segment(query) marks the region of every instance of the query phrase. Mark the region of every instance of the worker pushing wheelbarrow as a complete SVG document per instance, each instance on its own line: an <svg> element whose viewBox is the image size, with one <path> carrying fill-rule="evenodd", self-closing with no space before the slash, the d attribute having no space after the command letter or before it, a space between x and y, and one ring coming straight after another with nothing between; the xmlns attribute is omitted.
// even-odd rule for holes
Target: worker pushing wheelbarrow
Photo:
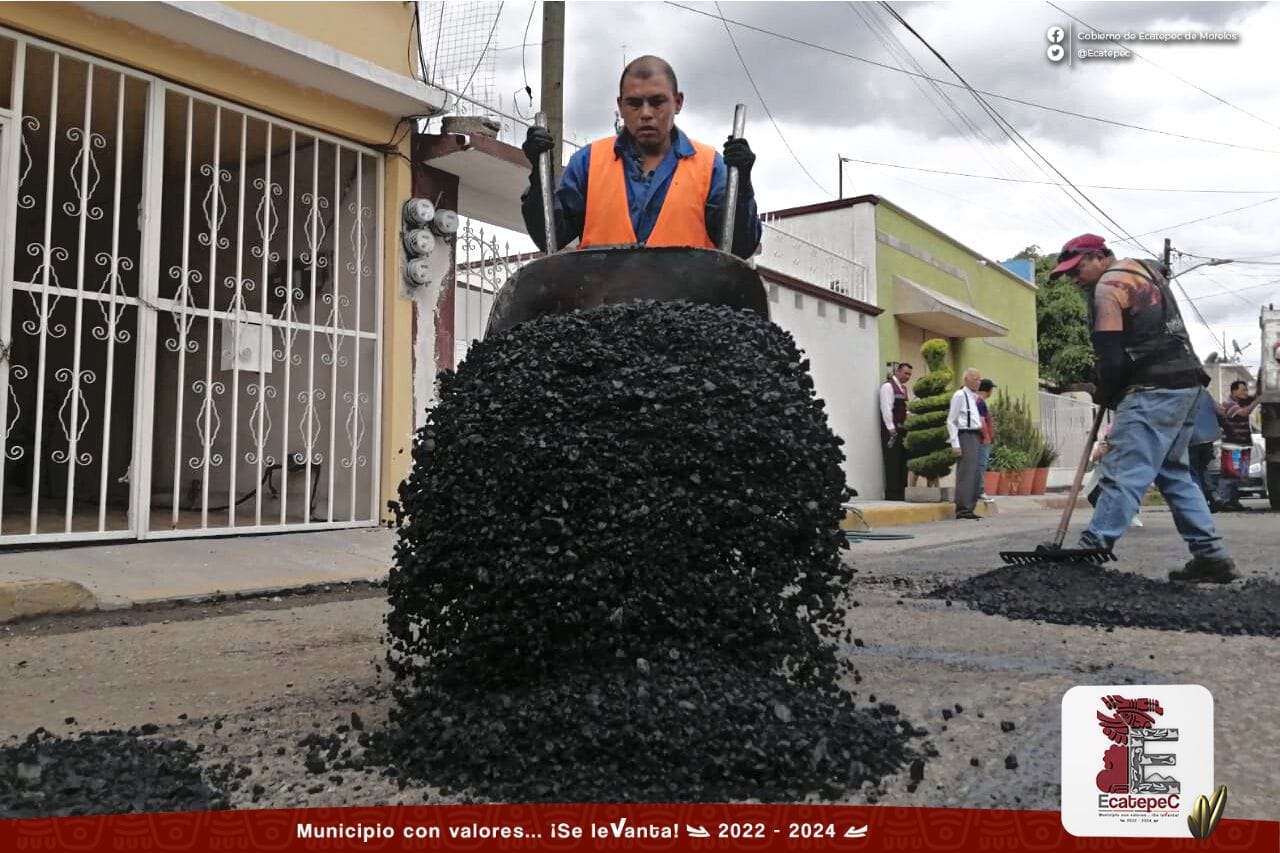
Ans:
<svg viewBox="0 0 1280 853"><path fill-rule="evenodd" d="M671 66L659 57L643 56L628 64L621 75L617 108L625 126L616 136L600 139L575 153L554 191L552 156L555 143L540 113L522 146L532 165L531 184L521 203L528 232L547 256L518 270L498 296L489 320L488 332L496 332L537 316L635 299L683 300L751 310L767 317L767 298L756 272L741 259L754 255L762 234L749 173L756 158L743 136L745 107L736 108L734 129L721 154L708 145L689 139L674 123L685 101ZM578 251L556 253L576 239Z"/></svg>

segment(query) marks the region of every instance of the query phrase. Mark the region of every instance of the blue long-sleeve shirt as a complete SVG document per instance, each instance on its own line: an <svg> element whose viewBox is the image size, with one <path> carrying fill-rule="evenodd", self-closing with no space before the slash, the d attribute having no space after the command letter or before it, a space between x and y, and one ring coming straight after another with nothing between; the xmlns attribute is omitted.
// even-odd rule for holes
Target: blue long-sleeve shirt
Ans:
<svg viewBox="0 0 1280 853"><path fill-rule="evenodd" d="M619 133L614 146L615 153L623 162L631 221L638 242L646 242L655 225L680 158L693 156L696 150L683 132L674 127L672 145L659 165L646 175L631 136L625 129ZM580 237L584 226L591 147L587 146L573 154L554 194L557 243L561 247ZM759 245L762 231L754 195L746 185L741 184L735 218L732 252L740 257L750 257ZM720 154L716 152L705 211L708 234L714 244L718 241L729 172ZM545 250L542 208L537 190L531 186L522 194L522 212L528 232L538 246Z"/></svg>

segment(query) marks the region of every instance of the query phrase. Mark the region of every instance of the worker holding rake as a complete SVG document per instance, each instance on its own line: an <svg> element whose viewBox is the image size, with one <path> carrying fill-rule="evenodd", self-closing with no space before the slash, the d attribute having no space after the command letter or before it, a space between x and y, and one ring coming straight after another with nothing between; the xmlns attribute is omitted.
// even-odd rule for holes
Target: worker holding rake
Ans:
<svg viewBox="0 0 1280 853"><path fill-rule="evenodd" d="M1087 234L1067 242L1050 277L1066 275L1084 290L1089 309L1098 374L1097 402L1115 411L1111 440L1094 515L1080 539L1079 548L1110 550L1126 529L1152 482L1159 488L1193 557L1183 568L1169 572L1170 581L1227 583L1237 578L1233 562L1189 468L1188 450L1206 375L1193 349L1163 269L1157 264L1116 258L1100 236Z"/></svg>

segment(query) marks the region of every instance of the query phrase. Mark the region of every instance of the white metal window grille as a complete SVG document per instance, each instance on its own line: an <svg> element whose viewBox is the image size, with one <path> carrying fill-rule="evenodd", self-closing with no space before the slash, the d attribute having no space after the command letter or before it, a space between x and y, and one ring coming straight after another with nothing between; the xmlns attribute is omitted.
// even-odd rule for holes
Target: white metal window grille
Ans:
<svg viewBox="0 0 1280 853"><path fill-rule="evenodd" d="M0 29L0 61L11 58L6 110L0 107L0 236L0 460L0 546L28 542L205 535L377 524L381 365L382 156L371 150L67 49Z"/></svg>

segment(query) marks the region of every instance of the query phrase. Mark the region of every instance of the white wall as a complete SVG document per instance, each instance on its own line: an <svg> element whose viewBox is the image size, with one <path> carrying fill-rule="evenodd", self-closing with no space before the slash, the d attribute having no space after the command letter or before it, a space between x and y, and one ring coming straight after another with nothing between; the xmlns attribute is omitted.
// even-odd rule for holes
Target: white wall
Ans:
<svg viewBox="0 0 1280 853"><path fill-rule="evenodd" d="M765 279L770 295L770 317L777 325L791 333L809 361L817 396L823 400L831 427L844 441L846 483L864 498L879 499L883 494L883 474L877 422L877 395L880 382L876 318Z"/></svg>

